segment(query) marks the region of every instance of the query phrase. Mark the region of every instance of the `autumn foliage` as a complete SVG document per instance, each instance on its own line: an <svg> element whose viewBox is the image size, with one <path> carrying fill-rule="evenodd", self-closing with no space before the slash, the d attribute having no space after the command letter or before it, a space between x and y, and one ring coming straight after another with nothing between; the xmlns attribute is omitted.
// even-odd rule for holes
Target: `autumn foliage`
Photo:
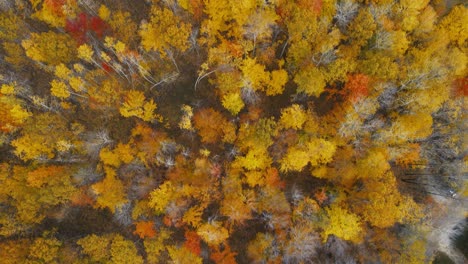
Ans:
<svg viewBox="0 0 468 264"><path fill-rule="evenodd" d="M468 263L466 255L451 242L466 221L466 125L468 10L463 1L423 0L284 0L280 1L180 0L127 1L81 0L13 0L0 2L0 263L109 263L124 264L193 263L430 263L443 252L456 263Z"/></svg>

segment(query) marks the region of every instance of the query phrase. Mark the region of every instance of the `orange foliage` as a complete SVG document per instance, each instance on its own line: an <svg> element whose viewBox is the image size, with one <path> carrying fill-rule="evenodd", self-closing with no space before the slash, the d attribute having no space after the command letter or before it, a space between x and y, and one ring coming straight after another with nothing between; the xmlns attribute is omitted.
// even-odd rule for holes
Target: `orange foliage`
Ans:
<svg viewBox="0 0 468 264"><path fill-rule="evenodd" d="M314 196L319 203L321 204L328 199L328 197L324 188L322 188L318 190L314 195Z"/></svg>
<svg viewBox="0 0 468 264"><path fill-rule="evenodd" d="M80 188L80 191L75 194L75 195L71 197L71 204L75 206L83 206L92 205L94 204L94 200L93 199L87 192L87 188L86 186L82 186L84 187Z"/></svg>
<svg viewBox="0 0 468 264"><path fill-rule="evenodd" d="M34 187L38 187L36 188L42 187L51 181L52 178L62 177L64 173L66 168L65 167L57 166L49 166L47 167L41 167L28 173L27 176L27 182L29 186Z"/></svg>
<svg viewBox="0 0 468 264"><path fill-rule="evenodd" d="M454 82L454 90L453 92L456 97L461 97L461 96L465 97L468 96L468 77L464 77L462 78L456 79Z"/></svg>
<svg viewBox="0 0 468 264"><path fill-rule="evenodd" d="M210 259L214 261L217 264L236 264L237 262L235 258L237 254L236 252L233 252L228 244L227 244L220 246L212 247L212 252L210 256Z"/></svg>
<svg viewBox="0 0 468 264"><path fill-rule="evenodd" d="M297 0L297 5L301 8L307 9L311 11L313 13L317 15L321 13L323 4L323 0L299 0L298 2Z"/></svg>
<svg viewBox="0 0 468 264"><path fill-rule="evenodd" d="M285 182L280 179L278 171L276 168L268 168L266 171L265 175L265 179L266 185L272 187L282 189L285 187Z"/></svg>
<svg viewBox="0 0 468 264"><path fill-rule="evenodd" d="M184 247L186 248L194 254L198 256L200 256L201 253L200 238L196 232L194 231L188 231L188 229L185 233L185 237L186 241L185 240Z"/></svg>
<svg viewBox="0 0 468 264"><path fill-rule="evenodd" d="M154 222L152 221L140 221L135 224L135 230L133 233L137 235L141 238L143 239L147 237L150 238L152 238L156 236L156 231L154 228Z"/></svg>
<svg viewBox="0 0 468 264"><path fill-rule="evenodd" d="M410 143L412 144L408 144L408 150L403 152L398 158L397 156L396 163L401 166L406 167L407 167L414 163L420 159L420 145L416 143Z"/></svg>
<svg viewBox="0 0 468 264"><path fill-rule="evenodd" d="M344 87L348 97L351 102L355 102L361 98L367 96L369 92L368 89L369 82L369 78L367 75L361 74L354 74L352 75L348 75L348 79Z"/></svg>
<svg viewBox="0 0 468 264"><path fill-rule="evenodd" d="M221 140L227 142L232 142L235 137L235 129L234 125L227 120L221 113L217 111L212 108L208 108L198 111L194 116L194 123L195 127L199 132L202 141L206 143L215 143Z"/></svg>

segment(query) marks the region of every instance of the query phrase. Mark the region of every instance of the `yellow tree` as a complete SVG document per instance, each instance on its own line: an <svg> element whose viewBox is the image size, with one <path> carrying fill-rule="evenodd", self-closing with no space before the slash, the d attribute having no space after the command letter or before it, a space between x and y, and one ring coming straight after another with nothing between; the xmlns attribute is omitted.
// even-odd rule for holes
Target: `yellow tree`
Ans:
<svg viewBox="0 0 468 264"><path fill-rule="evenodd" d="M332 161L336 150L336 146L333 142L320 138L311 138L306 144L299 146L294 146L289 148L286 154L280 162L281 164L281 170L285 172L290 171L299 171L303 169L309 162L313 166L317 166L321 165L326 164Z"/></svg>
<svg viewBox="0 0 468 264"><path fill-rule="evenodd" d="M62 246L62 242L55 238L44 238L40 237L35 239L32 243L29 249L29 258L30 258L41 263L54 263L58 260L60 247Z"/></svg>
<svg viewBox="0 0 468 264"><path fill-rule="evenodd" d="M121 115L125 117L129 117L134 116L140 118L145 121L152 121L161 117L154 113L157 107L156 103L151 99L147 101L143 93L143 92L135 90L131 90L126 93L126 98L119 110L120 110Z"/></svg>
<svg viewBox="0 0 468 264"><path fill-rule="evenodd" d="M281 116L279 122L279 126L286 129L290 128L295 129L297 130L302 128L305 122L307 117L307 113L297 104L294 104L289 107L282 109L281 114Z"/></svg>
<svg viewBox="0 0 468 264"><path fill-rule="evenodd" d="M324 90L326 85L325 75L323 74L321 69L311 65L302 69L298 72L294 78L294 81L297 85L297 91L302 92L308 95L312 96L319 97Z"/></svg>
<svg viewBox="0 0 468 264"><path fill-rule="evenodd" d="M26 51L26 55L32 59L36 61L44 63L53 65L57 65L61 63L68 63L73 60L76 56L76 49L77 45L73 38L66 34L56 33L52 31L40 33L32 33L30 38L22 42L22 45Z"/></svg>
<svg viewBox="0 0 468 264"><path fill-rule="evenodd" d="M143 23L139 32L142 39L142 46L147 51L153 50L158 52L163 56L165 56L172 50L183 52L189 48L189 44L188 39L191 32L191 26L183 21L170 10L166 8L161 8L154 4L151 11L151 17L149 23Z"/></svg>
<svg viewBox="0 0 468 264"><path fill-rule="evenodd" d="M9 133L14 131L23 126L28 118L31 117L31 113L24 108L24 103L22 100L15 98L15 89L16 89L14 84L2 84L0 91L0 121L1 119L0 128L1 132Z"/></svg>
<svg viewBox="0 0 468 264"><path fill-rule="evenodd" d="M344 208L337 204L333 204L332 206L326 209L327 216L329 221L325 226L322 235L325 242L329 235L334 235L342 239L347 240L357 243L363 240L363 228L361 220L357 215L350 212Z"/></svg>
<svg viewBox="0 0 468 264"><path fill-rule="evenodd" d="M116 171L112 167L104 166L105 178L101 181L92 185L92 189L97 196L97 206L103 208L109 208L111 212L115 212L116 209L129 201L126 199L125 187L121 181L117 178Z"/></svg>
<svg viewBox="0 0 468 264"><path fill-rule="evenodd" d="M81 143L77 137L80 131L75 131L70 128L70 124L60 117L50 113L44 113L35 115L25 123L20 135L17 139L13 140L11 144L15 149L15 154L23 160L27 161L32 160L36 160L40 158L53 159L62 149L60 142L68 142L70 147L67 152L74 153L80 153Z"/></svg>
<svg viewBox="0 0 468 264"><path fill-rule="evenodd" d="M197 233L208 245L212 246L216 246L223 242L227 240L229 236L229 233L227 229L223 227L221 223L219 222L214 222L210 223L207 223L202 225L197 229Z"/></svg>
<svg viewBox="0 0 468 264"><path fill-rule="evenodd" d="M56 206L70 201L77 191L72 184L71 175L72 171L69 167L63 166L42 166L35 168L27 168L15 166L12 172L12 176L6 179L3 183L4 193L11 197L9 203L16 208L16 218L25 224L33 224L41 222L45 217L48 212Z"/></svg>
<svg viewBox="0 0 468 264"><path fill-rule="evenodd" d="M118 234L108 234L103 236L99 236L92 234L78 240L77 243L82 249L84 253L90 257L91 261L101 262L110 262L118 264L132 263L141 264L143 263L143 259L138 253L136 247L133 242L124 238Z"/></svg>
<svg viewBox="0 0 468 264"><path fill-rule="evenodd" d="M389 171L379 178L369 178L364 180L364 190L354 193L353 198L357 199L361 202L351 202L355 212L360 214L364 220L368 222L373 226L381 228L387 228L397 223L413 223L420 219L422 216L419 206L409 196L401 195L398 190L396 180L391 171Z"/></svg>

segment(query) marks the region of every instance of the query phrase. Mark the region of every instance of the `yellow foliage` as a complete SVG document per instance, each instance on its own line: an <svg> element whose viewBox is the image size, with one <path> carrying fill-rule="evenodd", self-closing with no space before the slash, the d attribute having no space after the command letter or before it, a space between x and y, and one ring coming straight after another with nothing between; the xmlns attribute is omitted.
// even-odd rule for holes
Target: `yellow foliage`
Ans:
<svg viewBox="0 0 468 264"><path fill-rule="evenodd" d="M172 246L168 246L167 249L170 257L173 262L171 263L189 264L193 263L194 264L201 264L203 263L202 258L199 258L201 257L195 255L195 254L185 247L179 247L179 248Z"/></svg>
<svg viewBox="0 0 468 264"><path fill-rule="evenodd" d="M432 118L431 113L424 112L420 112L414 114L398 116L388 132L383 135L388 135L392 141L397 142L407 141L420 139L424 139L432 133Z"/></svg>
<svg viewBox="0 0 468 264"><path fill-rule="evenodd" d="M3 40L13 41L19 39L20 37L21 30L23 29L24 25L23 21L21 20L19 16L15 15L13 10L6 12L1 12L0 15L0 28L3 30L0 30L0 39Z"/></svg>
<svg viewBox="0 0 468 264"><path fill-rule="evenodd" d="M456 44L461 48L466 46L466 41L468 38L468 8L461 4L455 6L446 17L444 17L439 25L439 27L447 30L448 37L450 41Z"/></svg>
<svg viewBox="0 0 468 264"><path fill-rule="evenodd" d="M402 55L405 53L408 48L410 43L406 36L406 33L403 31L396 31L392 33L392 43L391 48L392 50L397 56Z"/></svg>
<svg viewBox="0 0 468 264"><path fill-rule="evenodd" d="M181 108L182 112L183 110L183 115L180 122L179 123L179 128L188 130L193 131L194 129L192 123L193 112L193 108L191 106L187 105L183 105Z"/></svg>
<svg viewBox="0 0 468 264"><path fill-rule="evenodd" d="M101 5L98 11L98 14L101 19L105 21L107 21L109 18L111 13L109 9L104 5Z"/></svg>
<svg viewBox="0 0 468 264"><path fill-rule="evenodd" d="M151 12L151 17L150 22L142 25L139 33L142 39L142 45L146 51L152 50L158 52L165 57L167 49L173 48L182 52L188 49L189 45L188 38L191 31L191 27L189 24L182 22L179 16L175 16L172 11L166 8L162 9L154 5Z"/></svg>
<svg viewBox="0 0 468 264"><path fill-rule="evenodd" d="M82 248L82 252L90 257L92 261L105 261L111 258L109 252L108 247L111 241L112 237L108 235L103 236L99 236L92 234L80 239L75 243Z"/></svg>
<svg viewBox="0 0 468 264"><path fill-rule="evenodd" d="M119 110L120 110L121 115L125 117L129 117L134 116L140 118L145 121L151 121L158 117L158 115L154 114L154 110L156 110L157 106L152 99L147 102L143 92L135 90L130 90L127 94L126 98Z"/></svg>
<svg viewBox="0 0 468 264"><path fill-rule="evenodd" d="M279 121L279 126L287 129L290 128L295 129L297 130L302 128L307 118L307 114L298 104L294 104L288 107L289 108L282 109L281 113L281 117Z"/></svg>
<svg viewBox="0 0 468 264"><path fill-rule="evenodd" d="M167 244L166 240L170 238L171 234L168 230L164 229L162 229L154 239L146 239L144 240L144 244L145 250L147 254L147 260L149 264L155 264L160 263L160 255L165 249Z"/></svg>
<svg viewBox="0 0 468 264"><path fill-rule="evenodd" d="M358 160L357 165L358 177L366 179L369 178L380 178L384 176L386 172L390 170L390 164L388 163L386 154L382 151L378 150L371 150L365 158Z"/></svg>
<svg viewBox="0 0 468 264"><path fill-rule="evenodd" d="M71 88L72 88L74 92L82 92L84 88L84 82L82 78L78 77L72 77L70 78L69 79L69 84Z"/></svg>
<svg viewBox="0 0 468 264"><path fill-rule="evenodd" d="M265 66L257 63L256 60L249 57L243 60L240 69L242 72L244 77L244 81L246 84L246 86L251 86L255 90L260 90L260 91L264 90L264 86L269 80L269 74L265 70Z"/></svg>
<svg viewBox="0 0 468 264"><path fill-rule="evenodd" d="M129 144L125 144L119 143L114 150L114 151L118 156L118 157L122 162L127 164L133 161L134 159L135 152L131 145Z"/></svg>
<svg viewBox="0 0 468 264"><path fill-rule="evenodd" d="M397 222L402 224L414 222L422 217L421 211L419 207L410 197L401 195L398 190L396 180L391 171L389 171L379 179L377 178L370 178L365 180L365 189L354 196L365 201L361 206L357 207L355 211L361 214L364 220L368 221L372 225L381 228L386 228L392 226Z"/></svg>
<svg viewBox="0 0 468 264"><path fill-rule="evenodd" d="M310 159L309 154L304 150L296 148L291 147L281 161L281 168L280 166L281 171L285 172L290 171L300 171L309 163Z"/></svg>
<svg viewBox="0 0 468 264"><path fill-rule="evenodd" d="M112 241L110 248L111 263L120 264L126 264L130 263L135 264L143 264L144 262L143 258L139 255L136 247L134 243L130 240L126 240L120 235L116 235Z"/></svg>
<svg viewBox="0 0 468 264"><path fill-rule="evenodd" d="M2 84L2 85L0 89L0 93L4 95L14 95L15 93L15 85L13 84Z"/></svg>
<svg viewBox="0 0 468 264"><path fill-rule="evenodd" d="M174 198L176 194L176 189L172 184L170 181L166 181L158 187L158 189L152 191L150 194L149 206L153 208L156 212L158 214L162 214L166 211L165 210L168 205Z"/></svg>
<svg viewBox="0 0 468 264"><path fill-rule="evenodd" d="M220 222L210 222L212 223L207 223L202 225L197 229L197 233L208 245L213 246L219 245L219 244L224 242L229 236L228 230L222 226Z"/></svg>
<svg viewBox="0 0 468 264"><path fill-rule="evenodd" d="M23 126L27 120L31 117L31 113L22 107L23 102L18 99L12 96L13 94L7 95L9 93L14 93L14 87L10 85L3 85L0 91L0 115L1 119L0 126L0 132L4 132L9 133ZM2 94L3 94L8 96L2 96Z"/></svg>
<svg viewBox="0 0 468 264"><path fill-rule="evenodd" d="M94 51L93 50L89 45L85 44L79 46L77 52L78 50L78 57L88 62L92 62L93 60Z"/></svg>
<svg viewBox="0 0 468 264"><path fill-rule="evenodd" d="M115 11L110 17L107 21L113 31L113 35L117 38L123 42L120 43L129 45L136 44L137 35L136 33L138 30L138 26L132 19L132 14L128 12L119 11ZM113 48L123 47L120 44Z"/></svg>
<svg viewBox="0 0 468 264"><path fill-rule="evenodd" d="M51 159L55 156L54 152L57 146L57 142L61 140L71 141L75 146L77 142L76 136L68 128L68 124L59 116L48 113L41 114L37 114L27 119L23 127L21 136L14 140L11 144L15 149L15 154L23 160L33 160L42 157Z"/></svg>
<svg viewBox="0 0 468 264"><path fill-rule="evenodd" d="M115 170L113 168L105 166L104 169L106 175L104 179L100 182L96 183L91 186L92 190L98 195L97 202L97 206L101 208L109 208L113 214L117 208L128 202L126 198L125 188L122 182L117 178Z"/></svg>
<svg viewBox="0 0 468 264"><path fill-rule="evenodd" d="M245 156L241 156L236 159L236 162L241 166L248 170L264 169L270 166L272 162L271 158L269 155L267 150L263 148L259 147L257 148L253 148L249 150Z"/></svg>
<svg viewBox="0 0 468 264"><path fill-rule="evenodd" d="M121 161L117 153L113 151L112 151L107 147L100 149L100 155L99 153L100 159L105 165L109 165L117 168L120 166L121 162Z"/></svg>
<svg viewBox="0 0 468 264"><path fill-rule="evenodd" d="M185 213L183 217L183 222L188 224L195 228L199 227L201 223L202 220L203 208L199 206L194 206L185 212Z"/></svg>
<svg viewBox="0 0 468 264"><path fill-rule="evenodd" d="M356 215L343 208L335 204L330 207L326 209L327 214L330 222L325 225L323 233L323 240L326 241L329 235L334 235L342 239L347 240L358 243L362 240L363 236L363 229L362 224L360 218Z"/></svg>
<svg viewBox="0 0 468 264"><path fill-rule="evenodd" d="M15 69L19 69L29 64L30 61L28 59L23 48L19 42L19 44L14 42L3 42L3 47L5 54L4 60L12 65Z"/></svg>
<svg viewBox="0 0 468 264"><path fill-rule="evenodd" d="M23 47L26 51L26 55L35 61L42 62L53 65L57 65L61 63L67 64L75 58L76 54L76 42L67 34L56 33L52 31L40 33L32 33L30 39L24 40L21 42Z"/></svg>
<svg viewBox="0 0 468 264"><path fill-rule="evenodd" d="M268 83L267 82L266 94L270 96L273 95L278 95L283 93L286 82L287 84L288 78L288 74L285 70L281 69L280 70L276 70L271 72L270 79Z"/></svg>
<svg viewBox="0 0 468 264"><path fill-rule="evenodd" d="M15 264L20 263L26 259L28 255L29 247L30 242L25 239L17 239L13 240L10 240L0 243L0 260L1 258L4 264Z"/></svg>
<svg viewBox="0 0 468 264"><path fill-rule="evenodd" d="M304 146L292 147L289 148L288 151L281 161L281 169L283 172L292 171L300 171L310 162L312 166L316 166L328 163L332 161L336 150L336 146L335 143L319 138L311 138Z"/></svg>
<svg viewBox="0 0 468 264"><path fill-rule="evenodd" d="M52 95L59 98L64 99L70 97L70 93L67 86L64 82L56 80L53 80L51 83L51 88L50 90Z"/></svg>
<svg viewBox="0 0 468 264"><path fill-rule="evenodd" d="M230 93L228 94L223 96L222 103L222 104L227 110L231 112L231 114L236 115L240 112L245 105L239 93Z"/></svg>
<svg viewBox="0 0 468 264"><path fill-rule="evenodd" d="M298 74L294 77L294 81L297 85L297 91L305 93L311 96L319 97L322 92L324 91L326 84L324 75L320 69L313 66L309 66L300 70Z"/></svg>
<svg viewBox="0 0 468 264"><path fill-rule="evenodd" d="M59 63L55 68L55 75L61 79L65 79L64 80L68 79L69 75L72 73L70 69L68 69L68 67L62 63Z"/></svg>
<svg viewBox="0 0 468 264"><path fill-rule="evenodd" d="M61 247L62 243L58 240L54 238L36 238L32 244L29 249L30 250L29 255L31 257L38 260L39 262L48 263L54 263L57 259L60 247Z"/></svg>

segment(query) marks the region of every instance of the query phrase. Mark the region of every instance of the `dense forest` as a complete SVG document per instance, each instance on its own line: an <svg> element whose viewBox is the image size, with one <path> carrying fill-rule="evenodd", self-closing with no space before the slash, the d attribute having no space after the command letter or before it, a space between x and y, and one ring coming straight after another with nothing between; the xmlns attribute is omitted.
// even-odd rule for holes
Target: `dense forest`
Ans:
<svg viewBox="0 0 468 264"><path fill-rule="evenodd" d="M468 9L464 1L425 0L0 0L0 264L41 263L114 263L118 264L195 263L431 263L443 258L448 263L467 263L467 245L456 245L453 238L465 229L468 204L466 97L468 93Z"/></svg>

